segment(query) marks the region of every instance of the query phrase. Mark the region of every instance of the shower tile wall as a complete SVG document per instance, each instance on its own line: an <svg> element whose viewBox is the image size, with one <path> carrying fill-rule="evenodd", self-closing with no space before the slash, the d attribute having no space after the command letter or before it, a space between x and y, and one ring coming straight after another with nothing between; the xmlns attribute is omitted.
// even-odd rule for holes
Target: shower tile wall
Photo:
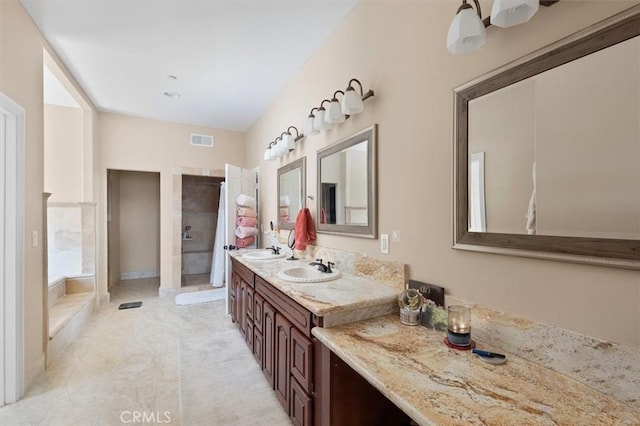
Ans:
<svg viewBox="0 0 640 426"><path fill-rule="evenodd" d="M217 216L219 200L220 186L222 179L202 176L192 176L184 175L182 193L182 227L191 226L189 232L190 240L182 240L182 275L210 273L213 247L217 222Z"/></svg>

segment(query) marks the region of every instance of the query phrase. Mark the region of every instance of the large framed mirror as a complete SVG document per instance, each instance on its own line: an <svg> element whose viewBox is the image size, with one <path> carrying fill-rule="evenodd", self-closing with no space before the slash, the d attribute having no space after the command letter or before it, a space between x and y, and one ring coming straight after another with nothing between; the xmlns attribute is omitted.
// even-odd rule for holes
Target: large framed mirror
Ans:
<svg viewBox="0 0 640 426"><path fill-rule="evenodd" d="M640 84L640 4L619 14L454 89L454 248L636 269L640 269Z"/></svg>
<svg viewBox="0 0 640 426"><path fill-rule="evenodd" d="M367 238L377 238L377 125L374 125L319 151L317 155L317 180L318 184L317 193L317 231L321 233L341 234Z"/></svg>
<svg viewBox="0 0 640 426"><path fill-rule="evenodd" d="M277 174L278 228L283 229L293 229L297 213L304 207L304 203L306 196L306 157L302 157L278 169Z"/></svg>

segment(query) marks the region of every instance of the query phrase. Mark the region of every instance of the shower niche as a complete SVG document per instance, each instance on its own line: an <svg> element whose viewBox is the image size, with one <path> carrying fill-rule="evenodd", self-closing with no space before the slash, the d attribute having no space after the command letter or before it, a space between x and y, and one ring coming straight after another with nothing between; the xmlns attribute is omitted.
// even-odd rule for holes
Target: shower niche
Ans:
<svg viewBox="0 0 640 426"><path fill-rule="evenodd" d="M218 177L182 175L182 182L182 259L181 286L198 285L209 285L210 277L220 198L220 185L224 178Z"/></svg>

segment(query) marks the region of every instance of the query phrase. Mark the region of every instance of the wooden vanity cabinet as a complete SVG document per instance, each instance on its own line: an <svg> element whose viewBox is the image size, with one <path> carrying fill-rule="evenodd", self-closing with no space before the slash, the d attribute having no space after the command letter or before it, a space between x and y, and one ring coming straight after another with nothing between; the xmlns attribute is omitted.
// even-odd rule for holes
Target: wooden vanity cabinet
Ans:
<svg viewBox="0 0 640 426"><path fill-rule="evenodd" d="M278 400L290 417L293 424L308 426L313 425L314 389L314 340L311 335L311 328L319 323L318 318L314 324L311 313L260 277L254 274L244 265L232 258L232 286L236 287L236 322L246 341L262 369L266 379L274 391Z"/></svg>

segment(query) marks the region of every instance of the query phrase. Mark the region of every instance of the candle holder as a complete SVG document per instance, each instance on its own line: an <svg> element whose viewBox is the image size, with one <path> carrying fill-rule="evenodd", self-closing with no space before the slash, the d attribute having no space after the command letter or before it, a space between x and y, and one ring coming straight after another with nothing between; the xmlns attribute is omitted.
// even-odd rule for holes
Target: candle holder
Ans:
<svg viewBox="0 0 640 426"><path fill-rule="evenodd" d="M450 305L448 308L447 335L443 341L446 345L455 349L464 350L469 350L475 347L475 343L471 338L471 309L460 305Z"/></svg>

